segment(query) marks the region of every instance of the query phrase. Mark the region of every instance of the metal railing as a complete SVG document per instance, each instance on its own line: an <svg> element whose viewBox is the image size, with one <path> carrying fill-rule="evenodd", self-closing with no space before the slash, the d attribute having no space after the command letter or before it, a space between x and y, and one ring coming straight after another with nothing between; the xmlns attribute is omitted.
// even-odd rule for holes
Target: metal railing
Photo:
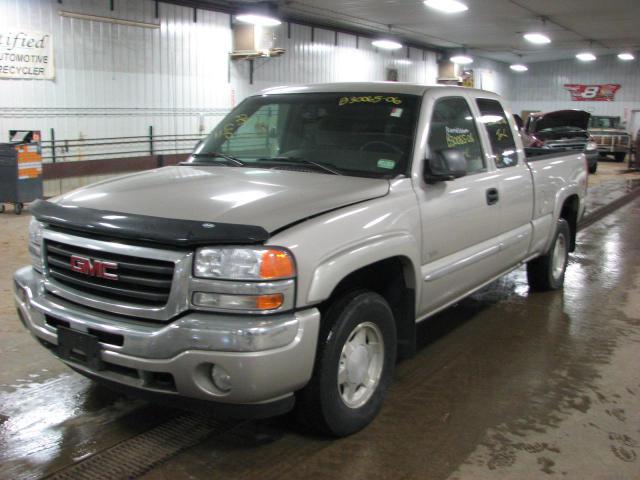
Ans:
<svg viewBox="0 0 640 480"><path fill-rule="evenodd" d="M55 138L55 131L51 128L50 135L51 140L41 141L44 163L54 163L70 161L106 159L132 156L136 156L191 153L197 142L205 138L206 134L188 134L154 135L153 129L150 125L147 135L116 137L66 139L59 140Z"/></svg>

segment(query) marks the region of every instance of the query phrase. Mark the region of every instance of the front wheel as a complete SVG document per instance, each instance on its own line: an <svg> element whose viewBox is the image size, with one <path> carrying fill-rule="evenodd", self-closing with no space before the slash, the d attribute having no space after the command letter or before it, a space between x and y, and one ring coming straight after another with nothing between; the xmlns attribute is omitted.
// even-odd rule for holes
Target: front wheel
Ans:
<svg viewBox="0 0 640 480"><path fill-rule="evenodd" d="M595 174L597 170L598 165L596 163L590 166L589 166L588 170L590 174Z"/></svg>
<svg viewBox="0 0 640 480"><path fill-rule="evenodd" d="M298 395L298 411L303 421L322 433L334 436L345 436L359 431L374 419L381 407L385 394L391 383L396 357L396 330L393 314L386 300L376 293L364 289L346 294L336 300L328 309L322 323L313 376L309 383Z"/></svg>
<svg viewBox="0 0 640 480"><path fill-rule="evenodd" d="M528 262L527 265L527 272L528 282L531 289L537 291L544 291L561 289L563 287L568 258L571 234L568 222L563 219L559 219L556 225L556 229L551 248L546 254Z"/></svg>
<svg viewBox="0 0 640 480"><path fill-rule="evenodd" d="M624 152L618 152L614 153L615 162L623 162L626 156L626 153Z"/></svg>

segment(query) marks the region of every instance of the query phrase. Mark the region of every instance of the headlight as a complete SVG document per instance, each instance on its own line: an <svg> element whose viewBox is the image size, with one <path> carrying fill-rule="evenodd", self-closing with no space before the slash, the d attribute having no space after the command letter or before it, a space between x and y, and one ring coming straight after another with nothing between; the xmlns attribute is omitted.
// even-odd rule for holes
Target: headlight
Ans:
<svg viewBox="0 0 640 480"><path fill-rule="evenodd" d="M191 303L195 309L256 314L274 313L293 309L295 299L295 264L292 255L283 249L263 247L204 247L197 250L194 259L193 278L191 282Z"/></svg>
<svg viewBox="0 0 640 480"><path fill-rule="evenodd" d="M295 268L292 256L284 250L267 248L241 248L225 247L215 248L208 247L197 249L194 262L194 276L202 278L210 278L230 280L270 280L291 278L295 276Z"/></svg>
<svg viewBox="0 0 640 480"><path fill-rule="evenodd" d="M29 243L28 247L33 267L36 271L42 272L43 268L42 253L42 243L43 225L34 218L32 218L30 222L28 230L29 232Z"/></svg>
<svg viewBox="0 0 640 480"><path fill-rule="evenodd" d="M598 147L597 143L592 141L588 141L586 145L586 150L588 151L592 151L597 149Z"/></svg>

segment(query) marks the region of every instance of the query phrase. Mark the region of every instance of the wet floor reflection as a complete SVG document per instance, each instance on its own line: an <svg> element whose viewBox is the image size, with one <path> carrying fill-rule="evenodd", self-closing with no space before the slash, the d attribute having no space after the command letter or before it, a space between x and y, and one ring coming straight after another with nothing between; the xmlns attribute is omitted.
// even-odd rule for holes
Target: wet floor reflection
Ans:
<svg viewBox="0 0 640 480"><path fill-rule="evenodd" d="M123 434L129 436L144 430L162 419L167 414L165 410L147 407L144 402L123 397L73 373L66 373L42 382L17 383L2 390L2 410L6 418L0 425L0 436L2 443L0 450L0 478L37 478L84 458L120 440Z"/></svg>

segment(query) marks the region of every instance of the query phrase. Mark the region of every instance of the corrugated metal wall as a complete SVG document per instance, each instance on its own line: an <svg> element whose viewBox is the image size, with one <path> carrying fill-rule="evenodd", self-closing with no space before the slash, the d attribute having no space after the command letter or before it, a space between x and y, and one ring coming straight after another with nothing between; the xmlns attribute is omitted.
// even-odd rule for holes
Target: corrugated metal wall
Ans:
<svg viewBox="0 0 640 480"><path fill-rule="evenodd" d="M595 114L621 116L629 123L632 119L632 110L640 110L640 61L622 62L615 56L603 56L593 62L585 63L573 59L530 64L528 73L512 75L512 87L510 97L516 113L525 110L551 111L561 109L583 109ZM570 93L564 88L564 84L587 84L621 84L613 102L571 101Z"/></svg>
<svg viewBox="0 0 640 480"><path fill-rule="evenodd" d="M254 84L250 85L248 61L228 61L232 43L229 14L198 10L196 23L193 19L193 9L160 2L158 18L153 0L115 0L113 12L106 0L5 0L0 0L0 27L13 30L20 28L52 33L56 80L0 80L0 141L6 141L9 129L42 129L44 141L49 139L49 128L55 128L56 139L92 138L147 135L149 125L154 127L154 135L173 134L191 134L209 131L230 107L246 95L262 88L281 84L357 80L385 80L387 67L398 68L399 80L434 84L437 73L435 54L412 48L393 53L376 51L367 39L345 34L336 34L331 31L315 28L312 41L310 27L293 24L283 24L278 30L277 46L287 49L283 57L255 60ZM158 30L61 17L59 10L159 24ZM119 147L104 147L102 151L109 152ZM81 148L68 153L83 152Z"/></svg>
<svg viewBox="0 0 640 480"><path fill-rule="evenodd" d="M253 84L250 83L249 61L235 61L232 66L232 79L239 98L268 87L286 84L293 84L350 81L382 81L387 79L387 68L397 69L399 81L434 84L437 76L437 66L435 53L414 48L405 48L392 52L378 50L371 45L371 39L295 24L284 24L276 29L277 40L275 45L287 51L282 57L255 60L254 69Z"/></svg>
<svg viewBox="0 0 640 480"><path fill-rule="evenodd" d="M472 69L474 73L474 84L475 88L486 90L500 94L506 98L510 97L512 90L512 76L509 67L504 63L480 57L475 57L473 62L468 68Z"/></svg>
<svg viewBox="0 0 640 480"><path fill-rule="evenodd" d="M152 124L156 134L181 134L209 130L231 105L231 89L228 79L227 55L231 47L229 15L199 10L197 23L193 22L192 9L161 3L159 19L155 17L155 2L149 0L115 1L115 11L110 11L108 0L64 0L63 4L52 0L0 0L0 26L9 29L21 28L49 32L53 36L56 80L0 80L0 139L5 140L9 129L41 129L45 140L49 138L49 128L55 128L57 138L85 138L145 135ZM61 17L59 10L161 24L159 29L149 29Z"/></svg>

